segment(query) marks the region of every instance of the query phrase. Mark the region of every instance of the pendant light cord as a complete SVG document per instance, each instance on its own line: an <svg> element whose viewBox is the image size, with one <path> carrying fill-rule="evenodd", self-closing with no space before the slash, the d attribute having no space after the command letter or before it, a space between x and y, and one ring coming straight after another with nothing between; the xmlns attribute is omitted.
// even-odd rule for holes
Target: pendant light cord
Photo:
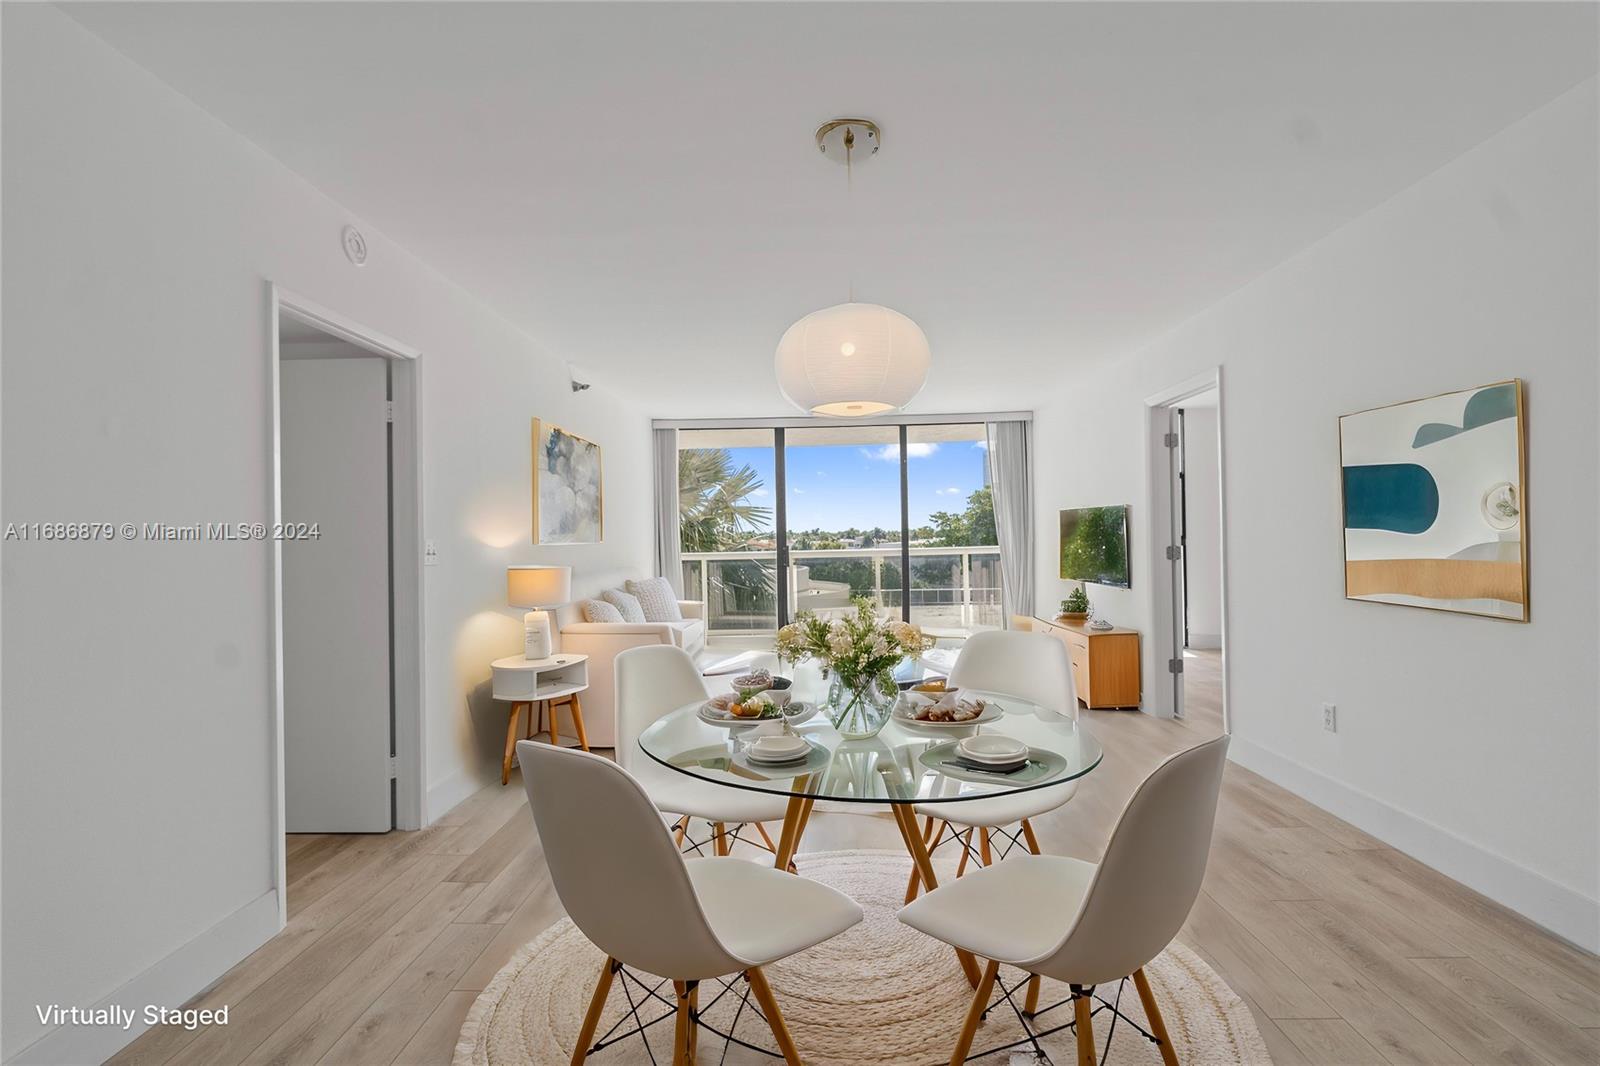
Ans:
<svg viewBox="0 0 1600 1066"><path fill-rule="evenodd" d="M853 169L852 165L854 138L853 130L846 126L844 141L846 160L847 190L847 226L848 230L847 241L852 238L856 229L853 192ZM847 302L854 303L854 285L855 257L852 247L847 256Z"/></svg>

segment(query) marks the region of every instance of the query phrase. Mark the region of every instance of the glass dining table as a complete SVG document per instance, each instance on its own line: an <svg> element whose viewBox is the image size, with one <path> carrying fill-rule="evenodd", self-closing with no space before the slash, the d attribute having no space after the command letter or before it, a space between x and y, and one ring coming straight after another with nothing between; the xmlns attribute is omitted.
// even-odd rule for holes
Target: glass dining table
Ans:
<svg viewBox="0 0 1600 1066"><path fill-rule="evenodd" d="M909 700L903 696L880 734L867 740L845 740L831 723L822 704L828 688L820 670L804 664L793 670L792 700L805 704L807 710L784 719L750 723L719 721L698 702L671 711L643 730L637 741L645 754L666 768L712 784L789 798L782 830L774 847L776 867L789 870L817 799L889 809L924 884L931 890L939 884L913 805L932 802L948 805L954 818L963 802L1061 786L1092 771L1101 762L1102 746L1073 716L1000 693L963 693L982 697L988 705L978 722L940 725L910 720ZM1030 748L1025 766L1010 773L982 770L958 759L955 745L960 739L981 734L1003 735ZM804 757L780 766L753 761L748 747L755 738L773 732L791 732L804 738L810 746ZM958 951L969 981L976 985L980 975L975 959Z"/></svg>

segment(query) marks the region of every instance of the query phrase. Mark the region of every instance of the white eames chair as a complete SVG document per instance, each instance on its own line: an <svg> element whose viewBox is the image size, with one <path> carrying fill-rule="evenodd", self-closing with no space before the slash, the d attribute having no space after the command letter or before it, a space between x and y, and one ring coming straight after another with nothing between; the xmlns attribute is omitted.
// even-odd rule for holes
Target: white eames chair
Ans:
<svg viewBox="0 0 1600 1066"><path fill-rule="evenodd" d="M1080 1066L1096 1063L1092 1019L1095 985L1133 979L1151 1027L1146 1035L1159 1045L1165 1066L1178 1062L1143 968L1162 952L1181 928L1198 896L1206 866L1228 743L1226 735L1170 757L1150 774L1126 804L1099 864L1064 857L1027 855L988 867L936 889L901 910L899 920L935 938L988 960L950 1061L958 1065L966 1059L1003 963L1029 973L1027 1005L1017 1013L1031 1042L1069 1025L1074 1026ZM1049 977L1069 984L1073 1008L1074 1022L1035 1033L1029 1020L1038 1015L1036 976ZM1002 988L1002 997L1009 1001L1021 984Z"/></svg>
<svg viewBox="0 0 1600 1066"><path fill-rule="evenodd" d="M967 639L952 669L948 682L951 687L1012 696L1040 707L1046 713L1057 713L1077 719L1077 702L1071 663L1063 642L1047 634L1022 631L984 631ZM962 877L973 851L972 838L975 832L979 839L977 854L982 865L989 865L994 856L993 836L1008 837L1000 856L1008 854L1020 835L1029 853L1041 853L1030 819L1060 807L1076 795L1076 780L1056 786L982 799L967 799L957 802L926 802L915 805L914 812L924 818L923 837L930 851L938 847L949 831L963 850L956 877ZM904 896L907 904L916 898L922 880L914 867ZM1012 825L1020 825L1020 834L1005 832ZM962 787L980 792L981 784Z"/></svg>
<svg viewBox="0 0 1600 1066"><path fill-rule="evenodd" d="M555 891L571 920L606 956L571 1061L578 1066L599 1046L592 1043L613 982L619 976L643 990L645 1001L673 1002L676 1016L674 1064L693 1063L700 1020L698 985L713 979L730 992L742 975L770 1027L786 1062L794 1066L801 1061L761 968L829 939L861 921L862 908L838 891L765 865L724 857L686 861L664 832L652 800L624 769L598 755L524 740L518 744L525 786ZM605 1039L605 1046L641 1032L653 1019L640 1018L636 1005L631 1016L638 1028ZM672 1001L655 990L669 980L674 986ZM633 968L663 980L648 984ZM732 1032L717 1034L742 1044Z"/></svg>
<svg viewBox="0 0 1600 1066"><path fill-rule="evenodd" d="M783 820L788 806L786 797L715 785L663 767L638 747L638 735L663 715L708 696L703 678L689 655L673 645L650 645L625 650L615 657L615 759L640 783L659 811L674 816L673 828L679 847L700 855L706 842L689 836L691 820L697 818L709 823L714 854L727 855L745 825L754 825L768 851L776 849L762 822Z"/></svg>

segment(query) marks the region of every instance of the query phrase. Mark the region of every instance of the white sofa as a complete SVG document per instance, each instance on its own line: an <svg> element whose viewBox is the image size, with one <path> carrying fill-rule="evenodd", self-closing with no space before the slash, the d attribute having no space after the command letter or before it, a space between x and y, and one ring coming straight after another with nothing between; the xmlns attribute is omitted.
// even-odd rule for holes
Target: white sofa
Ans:
<svg viewBox="0 0 1600 1066"><path fill-rule="evenodd" d="M554 615L561 652L587 654L589 688L580 695L587 735L591 747L615 747L614 690L614 660L617 654L629 648L646 645L668 644L680 647L693 658L698 658L705 646L706 626L703 603L699 601L678 601L684 619L678 622L592 623L584 620L579 601L558 607Z"/></svg>

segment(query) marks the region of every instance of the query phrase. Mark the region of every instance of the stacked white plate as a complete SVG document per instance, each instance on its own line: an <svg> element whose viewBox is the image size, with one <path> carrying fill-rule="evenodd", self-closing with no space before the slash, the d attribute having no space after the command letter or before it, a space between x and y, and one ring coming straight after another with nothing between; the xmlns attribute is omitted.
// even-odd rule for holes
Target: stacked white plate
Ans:
<svg viewBox="0 0 1600 1066"><path fill-rule="evenodd" d="M794 734L784 733L758 736L745 747L744 754L753 763L775 765L790 763L806 759L812 747L804 737Z"/></svg>
<svg viewBox="0 0 1600 1066"><path fill-rule="evenodd" d="M1030 751L1027 745L1016 739L996 734L985 734L963 738L956 745L958 759L977 768L1000 772L1016 769L1026 764Z"/></svg>

